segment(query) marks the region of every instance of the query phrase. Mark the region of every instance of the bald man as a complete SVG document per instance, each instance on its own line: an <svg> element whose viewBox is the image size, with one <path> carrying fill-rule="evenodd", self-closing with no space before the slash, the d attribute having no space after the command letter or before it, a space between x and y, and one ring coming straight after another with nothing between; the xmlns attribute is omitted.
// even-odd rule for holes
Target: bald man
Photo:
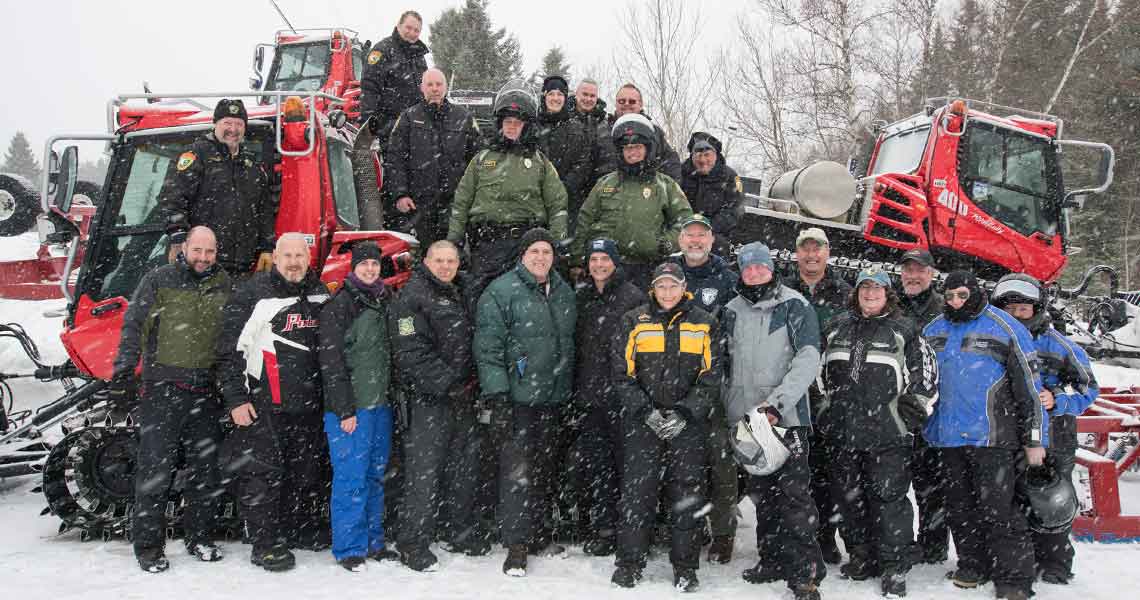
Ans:
<svg viewBox="0 0 1140 600"><path fill-rule="evenodd" d="M288 233L277 239L271 271L258 273L238 286L224 310L222 330L216 345L224 404L236 428L226 439L222 453L225 477L236 481L240 506L252 545L251 562L270 571L289 570L296 564L291 548L323 550L330 544L329 525L321 510L328 497L327 468L322 422L318 353L319 308L330 296L310 265L308 240L299 233Z"/></svg>
<svg viewBox="0 0 1140 600"><path fill-rule="evenodd" d="M214 232L203 225L191 228L173 263L160 266L143 277L125 314L111 388L111 397L124 403L140 388L134 377L141 360L141 394L134 414L139 422L139 452L135 475L135 509L132 519L132 539L138 564L146 572L159 573L170 567L164 553L166 525L165 509L173 476L182 454L189 474L184 491L187 507L182 523L186 530L185 543L190 554L205 562L221 560L221 552L210 539L216 515L215 499L220 491L217 461L221 432L218 423L221 412L214 379L214 345L221 327L221 310L231 293L231 282L226 272L217 265L217 242Z"/></svg>
<svg viewBox="0 0 1140 600"><path fill-rule="evenodd" d="M423 249L438 240L446 238L449 214L455 189L468 164L478 149L479 133L474 118L464 107L452 104L447 98L447 84L443 71L434 68L424 71L420 88L423 100L402 112L394 127L385 155L385 195L390 205L386 206L386 228L406 231L413 230Z"/></svg>

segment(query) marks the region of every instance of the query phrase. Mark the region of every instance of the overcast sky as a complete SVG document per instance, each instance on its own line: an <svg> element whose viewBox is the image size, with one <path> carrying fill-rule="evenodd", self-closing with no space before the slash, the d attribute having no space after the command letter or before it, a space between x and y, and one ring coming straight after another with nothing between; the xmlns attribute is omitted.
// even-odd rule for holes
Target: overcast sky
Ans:
<svg viewBox="0 0 1140 600"><path fill-rule="evenodd" d="M173 2L169 0L2 0L4 17L0 20L0 54L4 59L3 105L0 110L0 156L17 129L26 132L41 161L42 145L48 134L66 132L101 132L105 127L105 101L116 94L141 92L144 79L154 92L230 91L247 89L254 44L273 41L274 31L285 27L268 0L206 0ZM547 49L558 44L567 53L573 77L584 76L589 68L609 60L619 38L619 20L626 3L621 0L585 0L557 1L491 0L489 11L495 27L506 27L522 42L525 72L535 70ZM406 9L418 10L425 19L425 42L430 24L444 9L464 4L461 0L411 0L404 2L352 0L277 0L294 27L348 26L373 42L390 34L399 14ZM733 24L750 0L724 0L703 9L709 50L731 35ZM84 148L84 160L96 159Z"/></svg>

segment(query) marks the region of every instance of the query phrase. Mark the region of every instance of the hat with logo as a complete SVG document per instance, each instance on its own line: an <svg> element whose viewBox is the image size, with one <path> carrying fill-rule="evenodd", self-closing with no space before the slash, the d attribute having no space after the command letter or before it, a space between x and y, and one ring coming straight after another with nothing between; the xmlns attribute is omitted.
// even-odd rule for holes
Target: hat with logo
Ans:
<svg viewBox="0 0 1140 600"><path fill-rule="evenodd" d="M711 221L701 213L695 213L682 222L682 229L692 224L698 224L703 225L709 229L713 229Z"/></svg>
<svg viewBox="0 0 1140 600"><path fill-rule="evenodd" d="M213 118L213 122L217 122L224 118L232 117L241 119L244 123L248 123L248 117L246 109L242 100L238 99L222 99L216 105Z"/></svg>
<svg viewBox="0 0 1140 600"><path fill-rule="evenodd" d="M660 280L664 278L670 278L679 283L684 284L686 280L684 271L681 266L676 263L671 262L661 263L654 271L653 274L652 284L656 284Z"/></svg>

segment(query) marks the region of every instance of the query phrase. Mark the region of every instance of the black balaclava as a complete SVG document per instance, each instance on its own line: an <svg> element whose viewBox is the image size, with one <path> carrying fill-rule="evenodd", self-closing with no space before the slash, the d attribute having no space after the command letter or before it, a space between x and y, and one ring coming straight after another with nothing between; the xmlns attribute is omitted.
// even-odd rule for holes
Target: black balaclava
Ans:
<svg viewBox="0 0 1140 600"><path fill-rule="evenodd" d="M953 309L948 302L944 305L944 313L947 319L954 322L966 322L978 317L988 303L986 295L974 274L968 271L960 270L949 273L945 281L944 290L947 292L964 286L970 291L970 295L961 308Z"/></svg>

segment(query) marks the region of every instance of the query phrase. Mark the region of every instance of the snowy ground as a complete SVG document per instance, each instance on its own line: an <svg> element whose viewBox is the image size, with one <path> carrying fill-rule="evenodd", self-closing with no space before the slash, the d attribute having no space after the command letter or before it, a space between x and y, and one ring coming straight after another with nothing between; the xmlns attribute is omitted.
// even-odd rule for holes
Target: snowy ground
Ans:
<svg viewBox="0 0 1140 600"><path fill-rule="evenodd" d="M228 555L222 563L206 564L190 561L176 541L168 547L173 569L164 575L149 575L138 570L129 544L123 541L81 543L75 533L56 535L58 522L53 516L37 516L45 504L42 497L29 491L38 482L31 476L0 481L0 567L4 568L0 596L20 600L57 599L199 598L226 599L305 597L310 600L371 592L403 598L517 598L552 600L567 598L655 598L676 593L670 588L671 572L665 554L651 560L644 583L633 591L611 588L612 558L586 557L574 546L566 559L532 558L527 579L507 579L500 570L505 553L501 550L483 558L457 557L437 550L443 569L433 574L417 574L395 564L375 564L363 574L349 574L338 567L329 553L298 552L298 569L281 575L264 572L248 563L249 547L236 543L222 544ZM1118 598L1133 587L1135 565L1140 563L1140 544L1077 544L1076 581L1068 587L1036 585L1039 600ZM791 598L790 592L778 584L755 586L741 581L739 572L756 562L751 507L746 501L741 505L745 515L737 535L736 558L730 565L702 565L700 598ZM66 359L58 338L60 319L43 317L45 311L62 308L62 301L28 302L0 300L0 322L21 322L36 341L47 362L56 363ZM909 582L910 597L935 600L992 598L992 586L971 593L958 590L942 577L952 563L941 566L920 565L913 570ZM839 579L836 567L820 587L826 598L879 599L877 582L850 582ZM59 385L16 380L12 384L17 409L35 407L60 395ZM1104 385L1140 384L1140 371L1099 365L1096 374ZM0 339L0 371L11 372L31 369L13 343ZM1140 513L1140 477L1131 473L1122 484L1122 499L1126 512Z"/></svg>

